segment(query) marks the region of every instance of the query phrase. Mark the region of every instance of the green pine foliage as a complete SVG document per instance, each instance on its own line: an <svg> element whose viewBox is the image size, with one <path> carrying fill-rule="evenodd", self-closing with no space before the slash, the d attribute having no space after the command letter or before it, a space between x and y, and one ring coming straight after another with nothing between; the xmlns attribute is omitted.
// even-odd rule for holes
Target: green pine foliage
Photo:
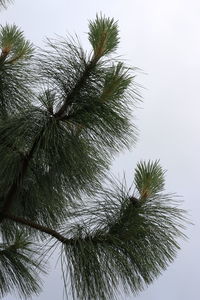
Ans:
<svg viewBox="0 0 200 300"><path fill-rule="evenodd" d="M32 44L24 38L23 32L15 25L4 25L0 29L0 158L0 298L8 293L17 292L22 297L29 297L33 293L38 293L41 286L39 272L45 271L43 267L45 254L49 249L60 245L62 270L67 296L71 293L74 299L86 300L99 299L104 300L117 298L122 288L128 293L137 293L154 280L174 259L179 248L179 238L184 236L182 231L185 220L185 212L179 208L171 195L165 193L164 181L164 172L158 161L141 162L137 164L133 181L133 189L127 188L125 182L119 183L109 179L108 171L110 164L116 153L125 148L130 148L136 141L137 131L132 121L132 111L140 98L135 80L134 68L130 68L114 57L119 43L118 24L114 20L100 15L90 23L88 36L92 51L87 53L76 39L71 38L52 40L48 40L46 49L36 51Z"/></svg>
<svg viewBox="0 0 200 300"><path fill-rule="evenodd" d="M38 259L38 255L36 247L34 248L31 242L28 237L23 235L22 232L16 231L15 233L14 240L10 239L9 241L4 240L4 243L0 243L0 297L4 296L8 293L13 293L14 290L17 293L22 297L30 297L34 293L38 294L40 291L40 285L41 281L39 277L39 271L44 271L44 265L42 269L41 263Z"/></svg>
<svg viewBox="0 0 200 300"><path fill-rule="evenodd" d="M11 0L0 0L0 9L3 8L5 9L6 8L8 7L6 6L14 1Z"/></svg>
<svg viewBox="0 0 200 300"><path fill-rule="evenodd" d="M111 53L116 50L119 42L117 23L113 19L103 18L101 15L100 18L97 14L95 21L89 23L89 40L92 46L93 50L93 54L96 59L98 59L105 55L109 53Z"/></svg>

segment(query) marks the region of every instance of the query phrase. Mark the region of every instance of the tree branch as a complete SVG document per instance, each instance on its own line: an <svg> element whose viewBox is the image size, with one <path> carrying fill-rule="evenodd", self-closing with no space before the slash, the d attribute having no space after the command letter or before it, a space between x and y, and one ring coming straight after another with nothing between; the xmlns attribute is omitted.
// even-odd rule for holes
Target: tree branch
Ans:
<svg viewBox="0 0 200 300"><path fill-rule="evenodd" d="M55 230L50 228L31 221L8 213L4 213L3 215L3 219L7 219L15 222L16 223L21 224L34 229L38 230L43 233L45 233L56 239L62 243L63 244L73 244L77 241L75 239L71 238L67 238ZM93 243L112 243L112 240L109 235L94 237L91 238L89 237L84 238L85 241L91 241L91 239Z"/></svg>
<svg viewBox="0 0 200 300"><path fill-rule="evenodd" d="M64 116L63 115L67 107L67 105L71 103L75 95L79 92L81 88L84 84L88 78L92 70L95 66L98 61L98 59L94 57L89 63L86 67L81 77L74 87L70 93L67 97L63 104L60 108L54 115L55 118L61 120L62 120Z"/></svg>
<svg viewBox="0 0 200 300"><path fill-rule="evenodd" d="M8 213L2 213L4 219L8 219L13 221L19 224L21 224L31 228L39 230L39 231L47 234L55 238L59 241L66 244L67 242L69 243L73 240L69 239L68 239L56 231L50 228L31 221L23 218L21 217L15 216Z"/></svg>
<svg viewBox="0 0 200 300"><path fill-rule="evenodd" d="M20 168L19 173L16 179L11 186L10 190L9 190L7 196L6 194L5 201L3 207L1 211L0 219L0 223L2 222L4 217L5 213L9 212L10 209L18 191L19 185L19 183L22 183L28 168L30 160L32 159L34 152L39 142L41 137L44 130L44 127L38 136L35 140L29 153L21 160L21 164Z"/></svg>

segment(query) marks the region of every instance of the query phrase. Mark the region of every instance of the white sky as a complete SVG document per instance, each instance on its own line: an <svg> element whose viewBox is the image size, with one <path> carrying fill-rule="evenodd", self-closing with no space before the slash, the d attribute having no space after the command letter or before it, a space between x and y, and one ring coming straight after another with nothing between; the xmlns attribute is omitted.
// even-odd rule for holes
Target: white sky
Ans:
<svg viewBox="0 0 200 300"><path fill-rule="evenodd" d="M167 170L167 187L169 192L175 192L183 197L184 201L183 207L190 210L190 218L195 225L188 228L189 241L182 243L182 248L176 260L153 285L136 297L140 300L200 300L199 283L200 223L199 219L200 211L199 187L200 183L200 120L199 116L200 102L200 0L127 0L121 1L115 0L78 0L69 1L65 0L15 0L14 5L10 5L8 10L0 12L1 24L14 23L21 27L27 37L38 46L42 46L45 37L53 37L55 33L61 35L68 33L77 33L84 45L88 47L86 31L89 19L94 19L97 12L101 12L107 16L114 17L119 23L121 41L118 53L122 55L130 65L140 67L144 72L138 73L137 82L143 85L146 89L142 90L144 102L135 113L137 125L140 130L140 137L135 149L130 153L126 152L117 159L113 168L116 174L121 174L125 171L130 182L136 162L141 159L160 159L161 163ZM40 296L32 299L52 300L62 299L62 286L59 271L52 269L52 274L45 280L44 291ZM9 296L5 299L12 300L13 296ZM125 297L126 300L134 299Z"/></svg>

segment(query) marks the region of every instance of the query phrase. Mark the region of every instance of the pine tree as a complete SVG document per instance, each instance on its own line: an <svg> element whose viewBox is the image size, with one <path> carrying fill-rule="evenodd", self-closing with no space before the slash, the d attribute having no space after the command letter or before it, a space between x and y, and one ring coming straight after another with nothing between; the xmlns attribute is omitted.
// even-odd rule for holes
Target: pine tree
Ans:
<svg viewBox="0 0 200 300"><path fill-rule="evenodd" d="M60 247L64 283L68 294L72 293L73 299L89 300L96 299L116 299L119 291L123 290L128 293L136 293L152 282L173 260L179 248L178 238L184 236L182 231L185 220L185 212L178 206L173 195L165 193L165 173L158 161L138 162L133 177L133 188L128 188L125 179L122 183L110 177L108 171L111 161L116 153L133 145L137 136L136 128L132 123L132 111L140 98L135 80L134 68L130 68L117 58L115 52L119 44L118 25L114 20L100 15L90 22L88 37L92 49L90 53L84 51L78 40L73 38L49 40L46 50L36 50L31 43L24 38L23 32L14 25L2 26L0 30L0 138L0 230L1 234L0 255L0 298L11 292L16 292L24 298L40 291L41 284L40 273L45 272L46 258L50 250Z"/></svg>

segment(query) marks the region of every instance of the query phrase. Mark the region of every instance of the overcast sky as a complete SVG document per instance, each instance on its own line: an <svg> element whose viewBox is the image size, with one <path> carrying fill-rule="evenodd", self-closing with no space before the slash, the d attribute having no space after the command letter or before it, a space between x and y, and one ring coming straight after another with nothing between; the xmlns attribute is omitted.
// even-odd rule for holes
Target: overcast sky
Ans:
<svg viewBox="0 0 200 300"><path fill-rule="evenodd" d="M126 59L128 64L138 67L144 71L138 73L137 82L146 88L141 91L144 101L135 113L137 126L140 130L140 138L134 150L129 153L124 153L116 159L113 169L116 174L122 174L126 172L128 180L132 180L134 167L139 159L159 159L164 168L168 170L167 175L167 190L181 195L184 201L183 207L189 210L191 219L195 225L188 228L189 241L181 243L182 248L175 261L162 276L136 298L140 300L199 300L200 270L199 262L200 244L200 201L199 197L200 179L200 51L200 0L100 0L75 0L71 1L63 0L15 0L14 4L9 6L8 10L0 12L1 24L14 23L22 28L25 34L35 45L42 46L46 37L54 37L54 34L65 35L69 33L77 33L84 46L88 48L87 37L87 27L89 19L94 19L97 12L101 12L107 16L114 17L119 23L121 41L118 53ZM33 300L57 300L62 299L62 286L60 272L52 267L51 275L45 280L44 291L39 297L34 297ZM13 296L9 295L5 300L13 300ZM128 300L135 298L133 296L124 298Z"/></svg>

